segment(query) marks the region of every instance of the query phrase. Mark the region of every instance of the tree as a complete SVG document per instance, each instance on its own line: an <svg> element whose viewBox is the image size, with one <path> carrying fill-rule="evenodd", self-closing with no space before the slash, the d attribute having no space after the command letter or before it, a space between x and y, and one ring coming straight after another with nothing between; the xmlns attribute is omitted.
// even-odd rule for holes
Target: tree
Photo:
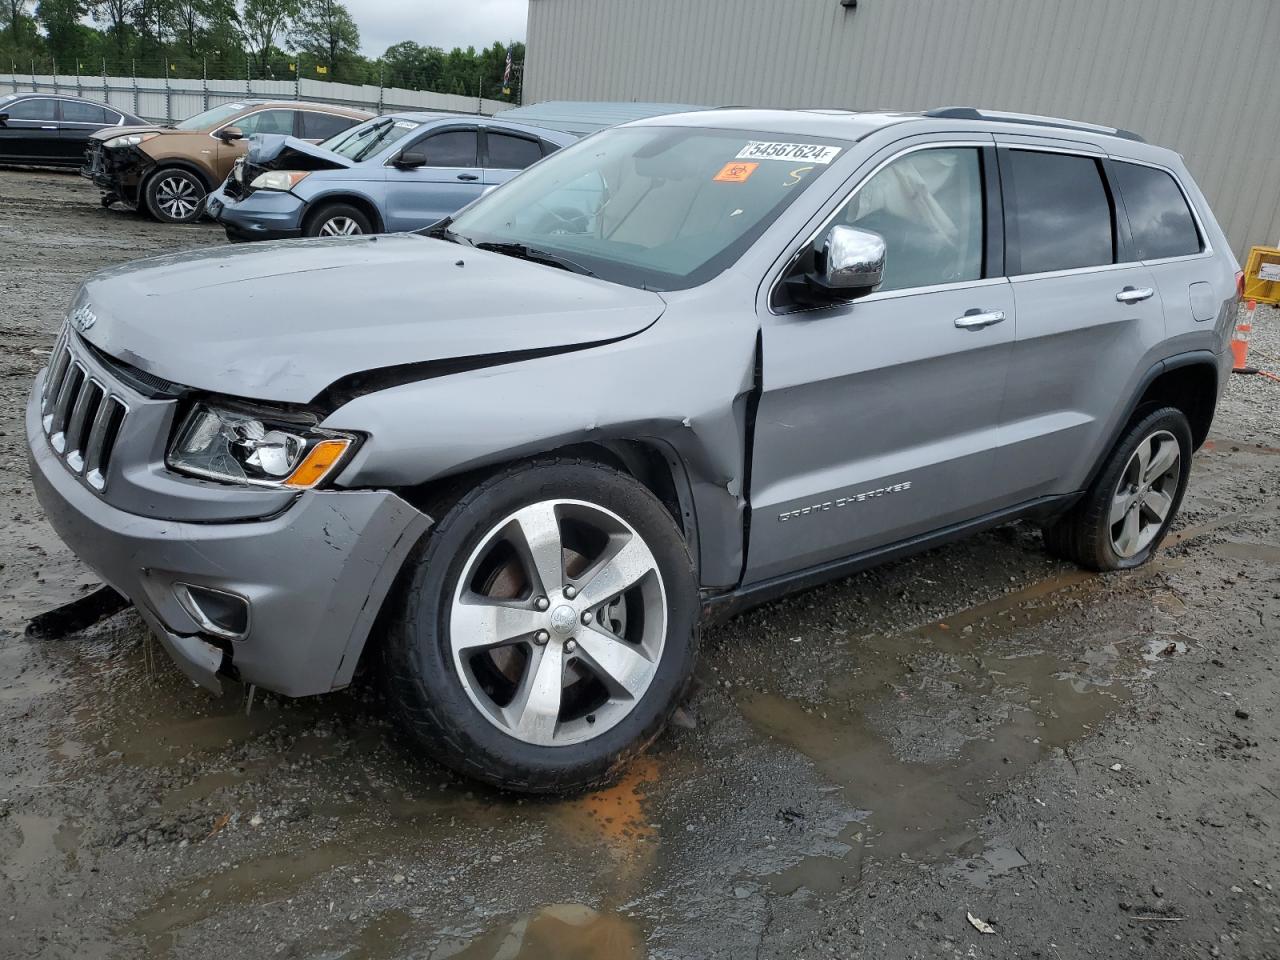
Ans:
<svg viewBox="0 0 1280 960"><path fill-rule="evenodd" d="M45 32L49 51L55 61L65 64L71 64L81 52L84 38L82 32L96 33L83 25L81 21L88 13L87 4L82 0L39 0L36 9L36 18Z"/></svg>
<svg viewBox="0 0 1280 960"><path fill-rule="evenodd" d="M28 0L4 0L4 5L1 11L6 16L5 28L9 33L12 41L15 46L19 43L23 22L27 17Z"/></svg>
<svg viewBox="0 0 1280 960"><path fill-rule="evenodd" d="M244 0L244 6L240 18L240 26L244 42L249 47L249 52L257 61L260 70L265 73L268 69L268 61L277 41L286 35L300 12L300 0Z"/></svg>
<svg viewBox="0 0 1280 960"><path fill-rule="evenodd" d="M445 54L441 48L422 46L412 41L403 41L388 48L382 57L384 83L389 86L413 89L433 89L442 88L444 75Z"/></svg>
<svg viewBox="0 0 1280 960"><path fill-rule="evenodd" d="M291 40L295 47L322 62L333 72L341 61L347 60L358 55L360 40L358 27L344 4L336 0L304 0L292 31Z"/></svg>
<svg viewBox="0 0 1280 960"><path fill-rule="evenodd" d="M94 0L89 9L94 22L105 22L107 26L107 33L113 37L119 56L124 55L128 37L128 31L134 12L135 0Z"/></svg>

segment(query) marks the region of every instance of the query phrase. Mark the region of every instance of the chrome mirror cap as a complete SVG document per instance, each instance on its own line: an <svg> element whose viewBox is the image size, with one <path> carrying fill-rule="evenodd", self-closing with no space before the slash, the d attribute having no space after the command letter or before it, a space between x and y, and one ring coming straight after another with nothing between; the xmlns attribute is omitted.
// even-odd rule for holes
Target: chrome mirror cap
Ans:
<svg viewBox="0 0 1280 960"><path fill-rule="evenodd" d="M832 228L823 245L825 267L822 276L824 284L828 289L854 292L871 290L882 283L886 257L886 243L879 234L843 225L837 225Z"/></svg>

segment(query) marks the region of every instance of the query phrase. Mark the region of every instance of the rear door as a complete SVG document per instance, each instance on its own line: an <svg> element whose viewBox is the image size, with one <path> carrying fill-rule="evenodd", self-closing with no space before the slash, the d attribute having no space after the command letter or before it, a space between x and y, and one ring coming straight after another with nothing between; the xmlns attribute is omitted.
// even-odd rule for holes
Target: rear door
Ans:
<svg viewBox="0 0 1280 960"><path fill-rule="evenodd" d="M0 156L23 162L57 162L59 156L57 108L57 101L50 97L30 97L9 104L0 109L9 116L5 127L0 127Z"/></svg>
<svg viewBox="0 0 1280 960"><path fill-rule="evenodd" d="M1017 313L1017 334L1006 394L1007 474L1017 501L1076 492L1086 485L1143 375L1155 361L1154 349L1166 336L1161 300L1151 269L1136 259L1105 154L1086 145L1030 137L1002 136L998 138L1004 198L1008 262Z"/></svg>
<svg viewBox="0 0 1280 960"><path fill-rule="evenodd" d="M472 123L433 128L431 132L408 143L395 156L407 149L425 150L427 165L405 170L389 162L387 172L386 226L389 233L419 229L450 215L480 195L483 189L483 172L479 159L479 128Z"/></svg>
<svg viewBox="0 0 1280 960"><path fill-rule="evenodd" d="M102 128L119 124L122 115L101 105L65 99L59 101L60 113L58 150L60 158L69 163L79 163L83 161L89 135Z"/></svg>
<svg viewBox="0 0 1280 960"><path fill-rule="evenodd" d="M835 561L988 514L1000 479L1000 413L1015 324L1013 294L1003 274L999 189L992 138L956 142L954 138L900 143L875 158L876 167L801 252L801 260L820 247L834 223L879 233L887 245L885 281L873 292L850 303L817 309L789 309L775 299L762 321L762 394L756 416L750 488L752 518L746 581L750 583Z"/></svg>
<svg viewBox="0 0 1280 960"><path fill-rule="evenodd" d="M488 128L484 133L482 140L484 174L483 181L486 187L495 186L504 183L529 166L541 159L544 154L542 143L535 137L514 132Z"/></svg>

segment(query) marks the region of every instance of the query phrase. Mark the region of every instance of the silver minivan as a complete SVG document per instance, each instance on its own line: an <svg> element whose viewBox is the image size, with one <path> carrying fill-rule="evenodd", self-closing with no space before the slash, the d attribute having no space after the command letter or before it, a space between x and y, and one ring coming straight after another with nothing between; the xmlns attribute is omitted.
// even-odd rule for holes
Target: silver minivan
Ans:
<svg viewBox="0 0 1280 960"><path fill-rule="evenodd" d="M210 688L223 676L297 697L347 686L363 661L378 665L401 721L429 754L466 773L517 791L552 792L604 783L660 732L692 676L700 622L1015 518L1040 523L1049 549L1096 571L1143 564L1170 528L1231 368L1228 340L1239 295L1239 265L1180 157L1122 131L1068 121L955 109L910 114L728 109L641 120L602 132L558 152L424 233L293 241L165 256L108 270L85 281L27 409L27 433L38 496L58 533L109 585L129 598L186 674Z"/></svg>

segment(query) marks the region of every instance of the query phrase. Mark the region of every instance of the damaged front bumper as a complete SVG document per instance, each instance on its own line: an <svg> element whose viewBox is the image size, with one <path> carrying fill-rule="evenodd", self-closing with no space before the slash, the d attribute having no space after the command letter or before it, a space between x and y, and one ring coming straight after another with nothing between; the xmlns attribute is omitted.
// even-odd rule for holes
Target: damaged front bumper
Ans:
<svg viewBox="0 0 1280 960"><path fill-rule="evenodd" d="M104 192L135 208L139 206L141 185L149 171L155 167L155 161L136 146L130 146L107 149L100 143L91 143L86 152L86 161L80 170L81 176L90 180Z"/></svg>
<svg viewBox="0 0 1280 960"><path fill-rule="evenodd" d="M307 203L292 192L262 189L235 196L230 193L225 183L209 195L206 202L206 211L211 218L223 226L229 237L240 240L263 240L296 238L302 235L302 224L307 211Z"/></svg>
<svg viewBox="0 0 1280 960"><path fill-rule="evenodd" d="M319 694L348 685L375 618L409 551L431 525L431 519L390 491L305 491L281 513L259 521L195 523L134 515L110 505L72 473L51 446L41 424L41 374L28 404L26 425L31 471L38 499L59 537L110 586L130 599L182 671L199 684L216 691L220 673L291 697ZM212 596L229 596L245 604L243 635L236 640L212 635L189 593L192 586Z"/></svg>

